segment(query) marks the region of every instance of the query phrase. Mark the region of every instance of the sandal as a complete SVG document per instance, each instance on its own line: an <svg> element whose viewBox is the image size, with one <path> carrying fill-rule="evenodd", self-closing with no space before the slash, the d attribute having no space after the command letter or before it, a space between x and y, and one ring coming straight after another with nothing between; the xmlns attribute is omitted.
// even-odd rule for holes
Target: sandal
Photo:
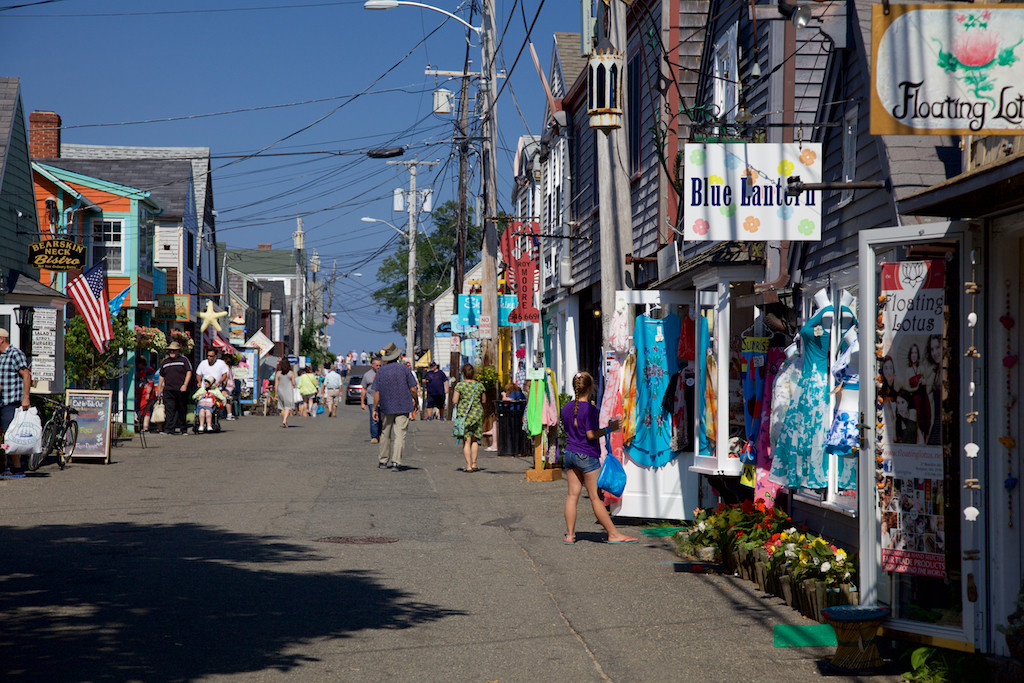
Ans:
<svg viewBox="0 0 1024 683"><path fill-rule="evenodd" d="M567 534L563 537L562 542L563 544L570 545L577 543L574 535Z"/></svg>

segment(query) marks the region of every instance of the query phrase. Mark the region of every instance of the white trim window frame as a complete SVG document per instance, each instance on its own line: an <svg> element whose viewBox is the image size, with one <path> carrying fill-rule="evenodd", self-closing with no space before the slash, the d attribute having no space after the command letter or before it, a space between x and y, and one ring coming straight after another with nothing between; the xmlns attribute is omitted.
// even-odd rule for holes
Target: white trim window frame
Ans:
<svg viewBox="0 0 1024 683"><path fill-rule="evenodd" d="M110 219L104 218L92 220L90 236L91 264L98 263L101 259L106 258L106 272L111 273L122 273L124 268L125 224L124 219Z"/></svg>
<svg viewBox="0 0 1024 683"><path fill-rule="evenodd" d="M717 118L729 123L734 122L739 98L738 63L738 24L733 23L724 33L714 45L712 70L713 84L713 97L714 113Z"/></svg>

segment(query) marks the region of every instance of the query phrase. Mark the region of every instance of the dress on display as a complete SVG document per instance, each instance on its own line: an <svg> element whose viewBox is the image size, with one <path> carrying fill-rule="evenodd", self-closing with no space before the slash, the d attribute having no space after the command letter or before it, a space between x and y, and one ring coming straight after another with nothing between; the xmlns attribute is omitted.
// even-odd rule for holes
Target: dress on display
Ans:
<svg viewBox="0 0 1024 683"><path fill-rule="evenodd" d="M860 447L860 433L858 429L859 401L859 375L851 370L851 360L859 351L859 340L854 336L852 342L842 351L833 368L833 376L841 389L832 424L825 439L825 453L837 455L837 470L838 488L842 490L856 489L857 473L857 461L856 457Z"/></svg>
<svg viewBox="0 0 1024 683"><path fill-rule="evenodd" d="M680 318L672 313L661 319L656 319L643 315L637 316L634 332L634 342L637 350L636 369L636 407L635 434L628 448L629 456L641 466L660 467L676 456L671 447L671 415L662 409L662 401L670 378L677 370L678 337L680 329Z"/></svg>
<svg viewBox="0 0 1024 683"><path fill-rule="evenodd" d="M623 368L622 383L622 424L621 431L624 444L628 446L631 442L635 433L636 421L636 353L630 353L627 357Z"/></svg>
<svg viewBox="0 0 1024 683"><path fill-rule="evenodd" d="M770 480L791 488L821 489L827 487L826 461L824 443L829 401L828 392L828 360L832 321L823 324L823 317L834 315L834 307L830 304L823 307L804 324L800 331L803 350L803 365L799 384L801 393L787 411L774 451Z"/></svg>
<svg viewBox="0 0 1024 683"><path fill-rule="evenodd" d="M772 454L770 435L771 431L772 402L775 381L786 360L784 350L777 348L768 348L766 363L766 370L761 405L761 418L757 442L755 482L755 499L763 499L768 507L774 507L776 494L780 486L769 480L768 476L771 468Z"/></svg>
<svg viewBox="0 0 1024 683"><path fill-rule="evenodd" d="M698 421L698 454L706 456L712 455L713 447L713 435L708 434L708 417L707 413L708 393L708 360L711 356L710 341L710 334L707 319L702 315L698 317L697 348L696 358L697 364L696 380L697 386L696 394ZM716 429L717 421L711 420L711 429Z"/></svg>

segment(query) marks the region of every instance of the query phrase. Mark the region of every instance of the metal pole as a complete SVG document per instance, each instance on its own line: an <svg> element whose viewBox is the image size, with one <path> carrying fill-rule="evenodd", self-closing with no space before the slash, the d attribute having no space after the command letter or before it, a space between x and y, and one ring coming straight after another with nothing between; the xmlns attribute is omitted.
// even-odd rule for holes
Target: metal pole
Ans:
<svg viewBox="0 0 1024 683"><path fill-rule="evenodd" d="M407 206L409 217L409 245L407 310L406 353L410 359L415 360L415 353L414 348L416 323L415 318L415 292L417 265L417 257L416 244L417 232L418 198L416 184L417 165L409 163L410 181L409 199Z"/></svg>
<svg viewBox="0 0 1024 683"><path fill-rule="evenodd" d="M302 298L300 287L304 290L304 276L302 270L302 253L304 246L303 220L300 216L297 220L297 230L293 235L293 245L295 250L296 268L296 275L292 295L293 335L293 353L297 356L301 356L301 313L300 302Z"/></svg>
<svg viewBox="0 0 1024 683"><path fill-rule="evenodd" d="M498 241L496 217L497 210L496 195L496 109L495 105L496 63L494 52L494 0L483 0L481 42L483 79L480 84L483 120L483 159L484 193L483 240L481 286L481 323L487 323L487 329L481 329L480 337L483 365L496 365L497 356L495 339L497 335L498 315L497 284L497 253Z"/></svg>

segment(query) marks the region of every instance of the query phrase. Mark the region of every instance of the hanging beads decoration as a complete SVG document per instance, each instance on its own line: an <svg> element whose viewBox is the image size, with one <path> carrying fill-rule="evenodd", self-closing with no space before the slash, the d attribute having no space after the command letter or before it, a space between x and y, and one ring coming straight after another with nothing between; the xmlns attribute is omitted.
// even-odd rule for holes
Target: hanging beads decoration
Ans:
<svg viewBox="0 0 1024 683"><path fill-rule="evenodd" d="M1013 370L1018 361L1018 356L1013 353L1014 348L1012 338L1015 325L1015 320L1012 315L1011 298L1012 286L1010 280L1005 281L1005 312L999 319L1005 331L1005 354L1003 360L1003 364L1005 371L1006 406L1005 413L1005 436L998 438L999 443L1004 447L1006 454L1006 477L1004 483L1008 509L1007 521L1009 527L1013 529L1013 494L1018 481L1013 468L1016 443L1013 433L1013 410L1016 400L1013 390Z"/></svg>
<svg viewBox="0 0 1024 683"><path fill-rule="evenodd" d="M979 412L976 408L976 367L981 355L977 347L976 327L979 317L977 313L977 296L981 290L977 282L976 254L972 249L970 254L971 272L971 281L965 283L965 293L970 295L970 304L967 318L970 341L964 356L967 360L968 375L970 379L970 389L968 393L968 409L965 414L968 425L968 442L965 447L969 471L963 482L963 488L969 492L969 503L962 511L967 522L975 522L981 513L975 505L975 492L980 490L980 482L975 473L975 462L979 449L976 438Z"/></svg>

